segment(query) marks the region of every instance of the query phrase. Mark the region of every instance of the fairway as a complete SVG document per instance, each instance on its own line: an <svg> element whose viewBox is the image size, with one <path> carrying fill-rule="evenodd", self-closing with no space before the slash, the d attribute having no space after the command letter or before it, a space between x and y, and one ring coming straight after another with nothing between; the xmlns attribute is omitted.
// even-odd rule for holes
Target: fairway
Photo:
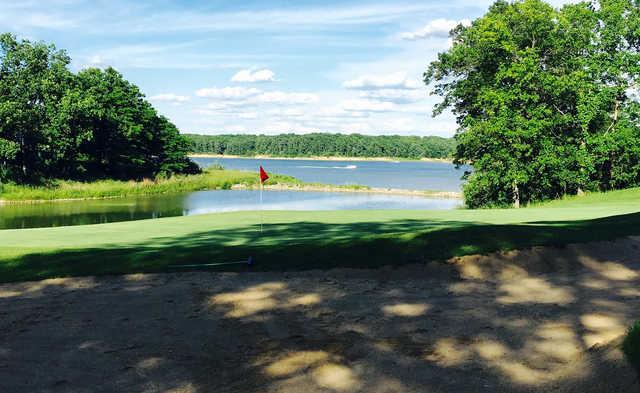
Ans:
<svg viewBox="0 0 640 393"><path fill-rule="evenodd" d="M640 189L631 189L603 194L592 194L521 209L426 211L305 211L237 212L96 225L0 231L0 282L7 282L67 276L176 271L172 265L222 262L244 260L251 256L256 260L255 270L296 270L317 268L352 267L362 268L406 264L448 259L455 256L527 247L534 245L558 245L608 239L640 233ZM241 270L247 267L230 266L214 268L218 270ZM260 216L265 224L260 232Z"/></svg>

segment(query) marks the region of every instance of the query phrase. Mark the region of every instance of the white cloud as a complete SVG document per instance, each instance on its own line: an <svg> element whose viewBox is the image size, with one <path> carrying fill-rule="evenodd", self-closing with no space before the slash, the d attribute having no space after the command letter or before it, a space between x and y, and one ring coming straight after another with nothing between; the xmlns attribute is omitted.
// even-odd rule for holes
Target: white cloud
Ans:
<svg viewBox="0 0 640 393"><path fill-rule="evenodd" d="M199 89L195 92L198 97L213 99L215 101L208 105L208 109L223 109L229 106L246 105L274 104L287 105L299 105L315 103L319 100L318 95L311 93L290 92L278 91L264 91L255 88L235 87L226 87L220 88L215 87Z"/></svg>
<svg viewBox="0 0 640 393"><path fill-rule="evenodd" d="M22 21L25 25L37 28L54 29L65 29L73 27L77 25L76 21L59 16L55 15L40 13L37 13L26 16Z"/></svg>
<svg viewBox="0 0 640 393"><path fill-rule="evenodd" d="M89 58L89 64L95 66L99 66L104 64L105 62L103 57L99 55L94 55Z"/></svg>
<svg viewBox="0 0 640 393"><path fill-rule="evenodd" d="M296 108L277 108L275 109L271 109L265 112L269 115L285 118L297 118L302 117L306 114L303 110Z"/></svg>
<svg viewBox="0 0 640 393"><path fill-rule="evenodd" d="M407 104L420 101L426 98L427 96L426 92L422 90L410 90L388 89L382 89L378 90L361 91L360 95L361 98L383 101L389 101L398 104Z"/></svg>
<svg viewBox="0 0 640 393"><path fill-rule="evenodd" d="M170 7L164 7L151 1L141 1L133 2L124 0L96 1L21 0L23 1L3 0L0 3L0 23L4 20L22 26L48 27L90 33L129 35L138 33L207 32L238 30L255 31L257 25L262 30L270 30L281 31L287 29L294 29L298 32L303 29L313 30L318 27L333 26L377 25L418 16L425 17L442 6L436 2L376 4L365 4L359 5L343 4L308 6L298 5L265 7L261 3L256 6L220 7L175 4Z"/></svg>
<svg viewBox="0 0 640 393"><path fill-rule="evenodd" d="M416 89L422 86L420 82L414 79L407 77L406 73L402 72L396 72L385 75L365 75L355 79L343 82L343 87L350 89L364 90L387 89Z"/></svg>
<svg viewBox="0 0 640 393"><path fill-rule="evenodd" d="M392 21L416 15L427 15L435 9L439 9L439 4L372 4L357 6L333 6L274 8L268 8L229 12L213 12L186 10L179 12L174 11L158 13L151 13L145 18L138 18L135 24L128 23L128 32L181 31L254 30L258 26L264 30L274 29L279 30L295 27L297 31L304 28L312 29L318 26L363 25L369 25Z"/></svg>
<svg viewBox="0 0 640 393"><path fill-rule="evenodd" d="M234 69L245 67L250 63L257 61L256 56L251 53L240 54L240 55L209 51L202 48L207 46L207 40L188 39L183 41L169 43L143 39L136 43L92 48L82 51L77 54L86 60L99 60L100 64L107 64L121 70L127 68L166 69L196 70L201 69Z"/></svg>
<svg viewBox="0 0 640 393"><path fill-rule="evenodd" d="M448 37L450 31L460 24L467 26L471 25L471 20L465 19L458 21L440 18L433 20L421 29L411 32L405 32L400 34L400 38L407 40L415 40L436 37Z"/></svg>
<svg viewBox="0 0 640 393"><path fill-rule="evenodd" d="M149 99L153 101L166 102L176 103L177 104L186 102L190 100L189 96L178 95L171 93L162 93L164 94L159 94L149 97Z"/></svg>
<svg viewBox="0 0 640 393"><path fill-rule="evenodd" d="M218 88L214 87L212 88L206 88L200 89L195 92L198 97L226 100L243 100L261 93L259 89L254 88L236 87L230 87Z"/></svg>
<svg viewBox="0 0 640 393"><path fill-rule="evenodd" d="M0 30L5 30L18 32L26 30L30 31L35 29L54 30L62 31L77 28L82 22L81 18L74 17L63 12L57 11L56 5L48 4L45 8L41 3L29 4L26 2L16 2L13 4L4 0L0 4ZM46 8L45 13L41 11Z"/></svg>
<svg viewBox="0 0 640 393"><path fill-rule="evenodd" d="M269 92L265 92L257 96L250 99L249 102L260 103L292 104L308 104L312 103L317 102L319 98L316 94L310 93L291 93L279 91L271 91Z"/></svg>
<svg viewBox="0 0 640 393"><path fill-rule="evenodd" d="M316 114L316 117L321 118L337 119L350 118L365 118L370 116L369 112L346 110L341 107L323 107L325 108L320 108Z"/></svg>
<svg viewBox="0 0 640 393"><path fill-rule="evenodd" d="M342 103L342 108L347 111L362 112L389 112L395 110L395 105L391 102L387 102L377 101L362 99L352 99L350 100L344 100Z"/></svg>
<svg viewBox="0 0 640 393"><path fill-rule="evenodd" d="M275 121L273 122L267 123L259 128L259 132L263 132L269 134L287 133L291 132L296 133L308 133L321 131L316 127L310 127L296 122L280 121Z"/></svg>
<svg viewBox="0 0 640 393"><path fill-rule="evenodd" d="M249 69L238 71L231 79L232 82L246 82L250 83L261 82L271 82L275 81L275 76L274 72L268 69L264 69L253 71Z"/></svg>
<svg viewBox="0 0 640 393"><path fill-rule="evenodd" d="M254 112L244 112L242 113L238 113L237 116L238 118L243 119L255 119L258 117L258 113Z"/></svg>
<svg viewBox="0 0 640 393"><path fill-rule="evenodd" d="M93 55L88 57L84 56L84 62L72 63L74 67L79 69L94 68L104 68L108 65L106 61L101 55Z"/></svg>

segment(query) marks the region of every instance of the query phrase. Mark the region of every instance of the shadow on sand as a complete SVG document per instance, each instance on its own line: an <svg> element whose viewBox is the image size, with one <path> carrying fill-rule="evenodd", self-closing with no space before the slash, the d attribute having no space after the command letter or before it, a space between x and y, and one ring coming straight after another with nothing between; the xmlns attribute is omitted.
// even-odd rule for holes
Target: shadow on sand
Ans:
<svg viewBox="0 0 640 393"><path fill-rule="evenodd" d="M59 279L0 285L0 382L4 391L17 392L303 392L632 392L638 389L637 375L629 374L619 349L599 346L621 336L640 311L640 239L630 238L616 241L527 250L455 259L447 263L366 270L351 269L245 273L191 272L94 278ZM99 252L100 260L90 261L80 254L66 254L80 263L118 263L117 256L133 252L139 267L166 252L187 257L215 245L224 245L215 257L239 248L256 253L264 262L292 254L275 268L349 265L349 255L367 254L371 264L419 261L432 253L454 253L462 247L476 247L482 240L494 246L515 245L521 236L532 236L537 243L590 230L596 238L604 227L615 231L606 219L587 224L510 226L489 233L483 225L465 229L463 240L457 227L439 231L435 239L423 234L414 239L363 238L355 245L349 240L371 228L326 228L313 223L298 223L297 242L268 251L266 245L278 239L284 227L270 226L261 237L255 231L204 233L176 242L159 240L156 246ZM325 246L339 247L342 259L335 261L321 243L330 230L353 232ZM423 227L426 223L404 222L377 229L381 231ZM31 257L32 269L46 269L46 257ZM630 224L639 219L637 215L624 218ZM350 265L360 267L363 255ZM234 247L230 239L242 239Z"/></svg>

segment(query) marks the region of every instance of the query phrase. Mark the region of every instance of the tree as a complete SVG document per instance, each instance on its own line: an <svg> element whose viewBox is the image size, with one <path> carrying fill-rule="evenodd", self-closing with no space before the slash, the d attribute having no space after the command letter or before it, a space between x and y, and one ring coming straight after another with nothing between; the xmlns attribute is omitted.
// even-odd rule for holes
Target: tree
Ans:
<svg viewBox="0 0 640 393"><path fill-rule="evenodd" d="M136 86L128 82L114 69L86 69L74 75L68 68L70 60L64 51L57 50L54 46L17 39L8 33L0 36L0 181L14 181L20 183L35 183L57 178L83 180L102 178L133 179L178 173L193 173L198 171L197 166L188 159L189 141L165 118L159 115Z"/></svg>
<svg viewBox="0 0 640 393"><path fill-rule="evenodd" d="M459 26L451 32L453 46L430 65L424 76L426 84L434 84L434 93L443 97L443 101L435 107L434 116L451 108L458 121L456 163L473 165L473 172L466 175L465 202L472 207L515 204L560 197L586 190L602 190L640 185L637 167L631 176L622 176L629 164L638 162L638 149L637 104L628 96L629 89L635 86L638 73L638 4L629 0L603 0L597 4L581 3L556 9L540 0L524 0L511 3L499 1L492 5L486 15L474 21L470 27ZM620 152L621 140L631 149Z"/></svg>
<svg viewBox="0 0 640 393"><path fill-rule="evenodd" d="M450 158L455 148L455 143L453 139L433 136L423 137L400 136L396 135L384 136L369 136L354 134L347 135L343 134L313 133L301 135L291 134L269 135L201 135L188 134L193 152L251 156L264 154L268 155L293 157L318 156L369 157L426 158Z"/></svg>
<svg viewBox="0 0 640 393"><path fill-rule="evenodd" d="M63 97L72 77L67 68L70 60L64 51L58 51L53 46L40 43L33 44L27 41L18 42L11 34L2 34L0 38L0 161L2 165L0 176L25 182L38 180L43 174L42 170L52 163L57 154L52 144L57 138L55 123L59 120L55 116L58 111Z"/></svg>

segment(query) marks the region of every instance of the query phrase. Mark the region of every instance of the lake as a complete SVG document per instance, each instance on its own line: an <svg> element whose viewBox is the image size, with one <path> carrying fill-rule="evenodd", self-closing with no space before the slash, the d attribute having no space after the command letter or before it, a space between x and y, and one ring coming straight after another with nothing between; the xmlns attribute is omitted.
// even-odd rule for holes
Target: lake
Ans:
<svg viewBox="0 0 640 393"><path fill-rule="evenodd" d="M251 190L204 191L173 195L160 195L111 199L11 205L0 206L0 229L45 227L92 224L219 212L260 209L259 192ZM339 161L293 160L264 160L237 158L195 158L196 163L204 167L218 163L229 169L235 169L255 171L262 164L268 172L290 175L304 181L338 185L357 184L373 187L427 190L460 191L462 170L456 170L452 164L436 162ZM457 208L461 205L461 200L451 199L428 198L419 196L364 193L284 191L265 191L262 209L268 210L350 210L395 209L434 210Z"/></svg>
<svg viewBox="0 0 640 393"><path fill-rule="evenodd" d="M198 157L192 159L201 166L205 167L215 164L220 164L227 169L257 171L259 165L263 166L267 172L289 175L306 182L317 182L327 184L343 185L356 184L379 188L391 188L421 190L454 191L461 191L462 182L460 178L469 167L457 169L452 163L419 161L340 161L318 160L255 159L247 158L208 158Z"/></svg>
<svg viewBox="0 0 640 393"><path fill-rule="evenodd" d="M259 191L249 190L223 190L219 191L201 191L178 195L158 195L143 197L79 201L51 202L0 206L0 229L45 227L93 224L154 218L245 210L260 210ZM313 192L293 191L264 191L262 206L264 210L350 210L373 209L403 209L426 210L453 209L460 205L460 200L450 199L427 198L415 196L357 193Z"/></svg>

